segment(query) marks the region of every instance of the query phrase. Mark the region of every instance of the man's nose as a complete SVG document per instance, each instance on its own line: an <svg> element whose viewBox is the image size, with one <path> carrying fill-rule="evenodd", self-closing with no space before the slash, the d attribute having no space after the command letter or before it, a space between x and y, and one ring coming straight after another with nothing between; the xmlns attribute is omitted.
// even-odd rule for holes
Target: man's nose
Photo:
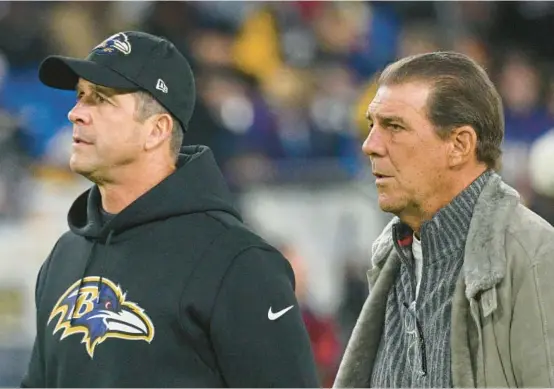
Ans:
<svg viewBox="0 0 554 389"><path fill-rule="evenodd" d="M371 157L374 156L384 156L386 153L386 148L382 133L378 127L374 125L371 129L369 133L362 146L362 150L366 155Z"/></svg>
<svg viewBox="0 0 554 389"><path fill-rule="evenodd" d="M83 125L90 124L91 120L91 116L86 106L80 102L79 102L69 111L68 116L69 121L74 124L78 124Z"/></svg>

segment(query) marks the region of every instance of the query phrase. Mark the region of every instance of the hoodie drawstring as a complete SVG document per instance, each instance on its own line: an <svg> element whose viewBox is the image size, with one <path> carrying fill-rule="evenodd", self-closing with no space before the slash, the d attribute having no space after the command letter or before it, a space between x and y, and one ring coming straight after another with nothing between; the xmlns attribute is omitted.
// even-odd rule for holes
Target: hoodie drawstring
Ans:
<svg viewBox="0 0 554 389"><path fill-rule="evenodd" d="M94 250L97 244L97 240L94 240L88 255L86 262L79 284L71 317L70 322L70 326L74 326L75 313L77 306L77 302L80 295L86 274L90 265L92 261ZM97 284L98 294L97 301L99 301L102 282L103 278L102 275L103 271L102 264L103 261L101 261L100 268L100 276ZM106 246L110 245L114 230L111 230L108 235L106 242Z"/></svg>

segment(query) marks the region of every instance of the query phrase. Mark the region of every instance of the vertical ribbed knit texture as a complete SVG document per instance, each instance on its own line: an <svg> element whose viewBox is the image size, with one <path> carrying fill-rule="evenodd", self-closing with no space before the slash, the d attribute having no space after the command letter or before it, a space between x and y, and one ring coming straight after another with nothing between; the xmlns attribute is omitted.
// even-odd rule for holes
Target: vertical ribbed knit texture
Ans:
<svg viewBox="0 0 554 389"><path fill-rule="evenodd" d="M487 171L455 198L450 204L443 208L429 221L423 224L421 231L421 238L423 253L423 266L421 284L417 301L415 301L415 266L409 245L404 247L396 246L404 258L398 277L388 296L385 318L385 327L370 380L370 387L452 387L450 357L451 303L455 287L463 262L464 247L474 208L480 193L492 173ZM411 232L407 226L399 224L395 229L396 235L392 238L399 240ZM416 327L416 316L423 339L423 347ZM426 375L422 370L426 366Z"/></svg>

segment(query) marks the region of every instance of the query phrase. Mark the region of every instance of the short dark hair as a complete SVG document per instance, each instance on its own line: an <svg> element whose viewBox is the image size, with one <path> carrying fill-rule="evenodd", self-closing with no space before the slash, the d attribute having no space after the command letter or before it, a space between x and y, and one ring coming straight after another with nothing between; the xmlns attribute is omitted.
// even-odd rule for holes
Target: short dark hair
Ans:
<svg viewBox="0 0 554 389"><path fill-rule="evenodd" d="M166 113L172 116L173 121L173 125L171 137L170 146L173 155L176 159L183 143L184 133L179 121L172 115L148 92L140 90L135 93L135 97L137 102L136 114L136 118L139 122L143 122L148 118L156 114Z"/></svg>
<svg viewBox="0 0 554 389"><path fill-rule="evenodd" d="M488 167L496 170L500 169L501 149L504 133L504 115L501 97L484 69L468 56L460 53L448 51L442 51L415 55L401 59L389 65L381 74L378 81L379 86L384 85L397 85L409 82L421 82L429 83L432 89L427 102L427 114L430 121L437 129L440 136L446 136L455 128L466 125L470 126L475 130L477 137L476 157L478 161L485 163Z"/></svg>

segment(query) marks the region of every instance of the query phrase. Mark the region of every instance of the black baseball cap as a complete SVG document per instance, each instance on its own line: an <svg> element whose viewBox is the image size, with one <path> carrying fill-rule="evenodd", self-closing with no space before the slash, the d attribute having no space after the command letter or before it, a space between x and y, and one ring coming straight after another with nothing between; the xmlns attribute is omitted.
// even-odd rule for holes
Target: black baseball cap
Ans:
<svg viewBox="0 0 554 389"><path fill-rule="evenodd" d="M42 83L50 87L65 90L75 90L79 77L92 83L116 89L135 90L146 90L178 120L185 132L193 112L196 98L194 75L189 63L173 44L166 39L142 32L129 31L114 34L95 47L85 59L74 58L55 55L47 57L39 66L39 78Z"/></svg>

